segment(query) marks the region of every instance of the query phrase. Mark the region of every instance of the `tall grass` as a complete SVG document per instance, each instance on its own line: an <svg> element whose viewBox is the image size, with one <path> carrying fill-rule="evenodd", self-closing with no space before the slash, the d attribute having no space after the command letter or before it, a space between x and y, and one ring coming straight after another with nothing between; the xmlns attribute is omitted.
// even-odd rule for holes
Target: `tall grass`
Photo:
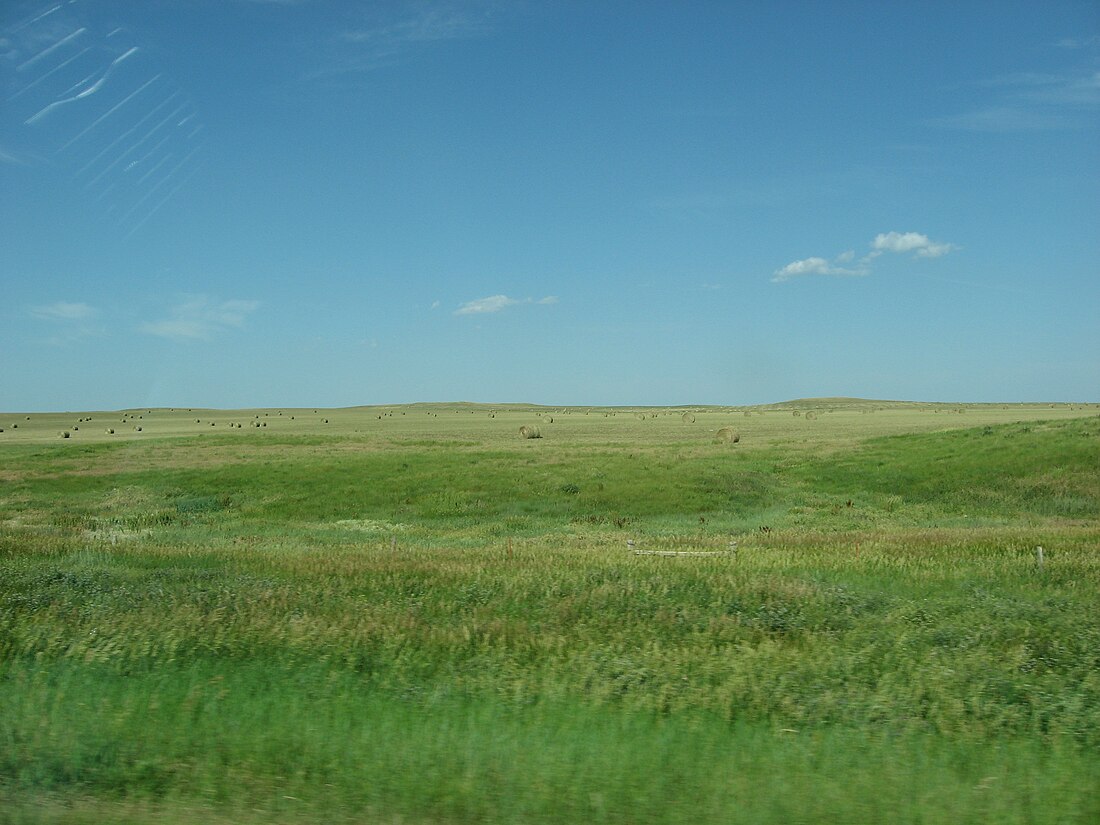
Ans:
<svg viewBox="0 0 1100 825"><path fill-rule="evenodd" d="M391 436L285 434L209 439L186 435L148 444L21 444L5 446L7 486L0 502L0 809L10 822L172 821L639 822L1089 822L1100 816L1100 583L1097 424L1082 420L985 425L934 434L904 431L853 441L850 430L808 445L765 444L744 451L682 443L680 428L638 439L553 444L500 443L465 428ZM635 556L625 545L724 548L732 533L737 554L702 557Z"/></svg>

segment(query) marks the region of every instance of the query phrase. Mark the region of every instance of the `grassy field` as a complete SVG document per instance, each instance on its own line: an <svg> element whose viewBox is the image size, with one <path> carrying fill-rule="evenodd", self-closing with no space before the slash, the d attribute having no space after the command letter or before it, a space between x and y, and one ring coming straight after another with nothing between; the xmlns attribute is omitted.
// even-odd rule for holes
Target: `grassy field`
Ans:
<svg viewBox="0 0 1100 825"><path fill-rule="evenodd" d="M0 414L0 822L805 823L1089 823L1100 821L1100 411L1096 405L944 405L817 399L759 408L560 408L455 404L342 409L172 410ZM541 439L520 439L520 425L539 427ZM737 430L737 444L715 438L723 426Z"/></svg>

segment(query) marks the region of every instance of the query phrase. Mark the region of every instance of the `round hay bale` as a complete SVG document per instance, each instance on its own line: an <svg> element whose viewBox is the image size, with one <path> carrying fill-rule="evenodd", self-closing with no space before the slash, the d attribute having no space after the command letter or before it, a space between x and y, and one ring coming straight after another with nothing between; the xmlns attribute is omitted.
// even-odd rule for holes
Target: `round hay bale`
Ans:
<svg viewBox="0 0 1100 825"><path fill-rule="evenodd" d="M724 443L738 443L740 439L740 435L731 427L723 427L718 430L714 440Z"/></svg>
<svg viewBox="0 0 1100 825"><path fill-rule="evenodd" d="M142 431L142 427L140 426L136 426L135 429L135 431L140 432Z"/></svg>
<svg viewBox="0 0 1100 825"><path fill-rule="evenodd" d="M554 418L551 416L547 416L545 419L545 423L549 424L554 422Z"/></svg>
<svg viewBox="0 0 1100 825"><path fill-rule="evenodd" d="M75 426L75 424L72 429L74 431L79 431L79 426Z"/></svg>
<svg viewBox="0 0 1100 825"><path fill-rule="evenodd" d="M645 420L645 414L641 413L636 413L635 416L638 420Z"/></svg>
<svg viewBox="0 0 1100 825"><path fill-rule="evenodd" d="M810 420L814 420L817 418L817 414L811 411L806 413L806 419Z"/></svg>
<svg viewBox="0 0 1100 825"><path fill-rule="evenodd" d="M107 428L104 433L109 435L114 434L115 430L112 428Z"/></svg>
<svg viewBox="0 0 1100 825"><path fill-rule="evenodd" d="M71 433L68 431L62 431L59 435L61 436L59 437L66 439L71 437Z"/></svg>
<svg viewBox="0 0 1100 825"><path fill-rule="evenodd" d="M539 428L535 426L524 425L520 427L519 433L522 439L537 439L542 437Z"/></svg>
<svg viewBox="0 0 1100 825"><path fill-rule="evenodd" d="M696 419L695 414L688 412L684 412L681 417L682 421L686 423L695 423Z"/></svg>
<svg viewBox="0 0 1100 825"><path fill-rule="evenodd" d="M792 413L794 417L800 417L802 413L798 410L794 410L793 413Z"/></svg>

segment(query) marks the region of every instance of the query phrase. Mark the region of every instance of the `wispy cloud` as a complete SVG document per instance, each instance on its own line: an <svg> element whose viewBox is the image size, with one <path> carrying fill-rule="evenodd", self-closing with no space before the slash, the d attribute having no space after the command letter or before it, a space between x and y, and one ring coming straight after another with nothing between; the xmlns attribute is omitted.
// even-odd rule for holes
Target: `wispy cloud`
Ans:
<svg viewBox="0 0 1100 825"><path fill-rule="evenodd" d="M441 5L418 7L408 16L385 25L346 30L340 36L347 42L363 44L379 51L389 53L416 43L427 43L474 37L484 34L487 30L485 22L464 9Z"/></svg>
<svg viewBox="0 0 1100 825"><path fill-rule="evenodd" d="M976 85L988 91L986 102L970 110L932 119L928 122L937 127L982 132L1021 132L1055 130L1077 127L1087 123L1082 114L1095 112L1100 106L1100 72L1091 70L1083 72L1049 73L1020 72L989 79ZM1095 44L1083 42L1076 49Z"/></svg>
<svg viewBox="0 0 1100 825"><path fill-rule="evenodd" d="M144 333L179 341L208 340L226 330L244 327L248 317L259 307L258 301L237 299L225 301L218 301L204 295L188 297L172 309L168 318L142 323L139 328Z"/></svg>
<svg viewBox="0 0 1100 825"><path fill-rule="evenodd" d="M463 303L453 314L461 315L495 313L519 303L517 300L502 294L477 299Z"/></svg>
<svg viewBox="0 0 1100 825"><path fill-rule="evenodd" d="M91 336L105 335L105 330L95 322L100 312L97 308L82 302L59 301L51 304L28 307L27 312L30 316L46 323L50 331L43 342L52 346L68 346Z"/></svg>
<svg viewBox="0 0 1100 825"><path fill-rule="evenodd" d="M1086 37L1068 37L1060 40L1054 44L1056 47L1066 49L1078 49L1093 46L1100 46L1100 35Z"/></svg>
<svg viewBox="0 0 1100 825"><path fill-rule="evenodd" d="M928 236L921 233L892 231L885 233L879 233L870 244L870 251L858 260L855 266L842 266L842 264L851 264L857 255L853 249L838 254L832 261L816 256L794 261L775 271L770 281L781 283L797 277L818 275L859 277L870 275L872 262L886 253L900 254L914 252L916 257L929 258L940 257L958 248L955 244L932 241Z"/></svg>
<svg viewBox="0 0 1100 825"><path fill-rule="evenodd" d="M920 233L912 232L901 233L894 231L877 235L871 245L873 250L900 253L915 251L919 257L940 257L957 248L954 244L947 243L939 243L931 241L927 236Z"/></svg>
<svg viewBox="0 0 1100 825"><path fill-rule="evenodd" d="M458 315L466 315L496 313L513 306L524 304L551 305L556 304L559 300L557 296L547 296L537 300L532 298L516 299L500 294L477 299L463 303L453 314Z"/></svg>
<svg viewBox="0 0 1100 825"><path fill-rule="evenodd" d="M4 163L18 165L28 165L27 160L7 149L2 145L0 145L0 163Z"/></svg>
<svg viewBox="0 0 1100 825"><path fill-rule="evenodd" d="M409 2L364 6L357 19L344 25L328 46L332 52L326 65L308 75L313 78L354 74L400 63L421 51L446 42L480 38L492 33L492 5L488 3L459 3L448 0L430 0L426 2Z"/></svg>
<svg viewBox="0 0 1100 825"><path fill-rule="evenodd" d="M1000 133L1056 130L1066 128L1071 124L1071 120L1064 115L1052 112L1034 111L1019 107L1007 106L995 106L931 120L932 125L945 128L979 132Z"/></svg>
<svg viewBox="0 0 1100 825"><path fill-rule="evenodd" d="M777 283L783 282L795 277L807 275L861 276L869 274L869 269L855 269L837 266L820 257L811 257L805 259L797 260L788 264L775 272L771 280Z"/></svg>
<svg viewBox="0 0 1100 825"><path fill-rule="evenodd" d="M56 321L77 321L86 320L96 315L98 311L93 307L87 304L78 302L62 302L47 305L31 307L28 311L32 316L41 320Z"/></svg>

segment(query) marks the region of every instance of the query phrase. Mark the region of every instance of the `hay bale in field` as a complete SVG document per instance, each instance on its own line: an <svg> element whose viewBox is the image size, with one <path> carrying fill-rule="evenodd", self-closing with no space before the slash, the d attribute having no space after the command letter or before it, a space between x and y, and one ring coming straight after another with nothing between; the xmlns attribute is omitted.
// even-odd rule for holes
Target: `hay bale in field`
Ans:
<svg viewBox="0 0 1100 825"><path fill-rule="evenodd" d="M718 430L715 437L716 441L724 443L738 443L740 439L740 435L731 427L723 427Z"/></svg>
<svg viewBox="0 0 1100 825"><path fill-rule="evenodd" d="M142 427L140 426L136 426L135 429L135 431L140 432L142 431Z"/></svg>
<svg viewBox="0 0 1100 825"><path fill-rule="evenodd" d="M115 430L112 428L107 428L104 433L109 435L114 434Z"/></svg>
<svg viewBox="0 0 1100 825"><path fill-rule="evenodd" d="M682 421L686 423L695 423L696 419L695 414L688 412L684 412L681 417Z"/></svg>
<svg viewBox="0 0 1100 825"><path fill-rule="evenodd" d="M66 439L71 437L71 433L68 431L62 431L59 435L61 436L59 437Z"/></svg>
<svg viewBox="0 0 1100 825"><path fill-rule="evenodd" d="M815 420L817 417L816 413L815 413L811 411L806 413L806 419L811 420Z"/></svg>
<svg viewBox="0 0 1100 825"><path fill-rule="evenodd" d="M645 420L645 414L640 412L635 414L635 417L639 420Z"/></svg>
<svg viewBox="0 0 1100 825"><path fill-rule="evenodd" d="M538 427L534 426L522 425L519 431L521 438L526 439L537 439L542 437Z"/></svg>
<svg viewBox="0 0 1100 825"><path fill-rule="evenodd" d="M554 422L554 418L551 416L547 416L545 419L545 423L549 424Z"/></svg>
<svg viewBox="0 0 1100 825"><path fill-rule="evenodd" d="M798 410L794 410L793 413L792 413L794 417L800 417L802 413Z"/></svg>

